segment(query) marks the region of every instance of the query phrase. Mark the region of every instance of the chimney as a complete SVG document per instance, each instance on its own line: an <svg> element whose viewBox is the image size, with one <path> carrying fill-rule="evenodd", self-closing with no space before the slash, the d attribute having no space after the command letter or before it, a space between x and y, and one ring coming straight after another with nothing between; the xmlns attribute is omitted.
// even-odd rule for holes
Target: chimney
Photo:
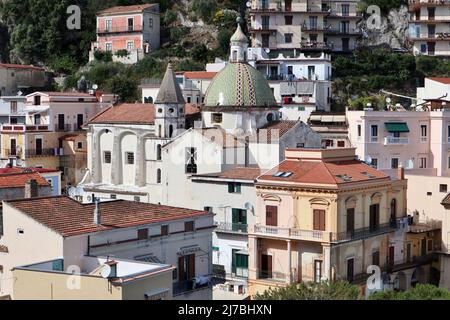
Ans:
<svg viewBox="0 0 450 320"><path fill-rule="evenodd" d="M94 224L96 224L98 226L102 225L101 224L101 214L100 205L100 201L97 197L97 199L95 199L94 219Z"/></svg>
<svg viewBox="0 0 450 320"><path fill-rule="evenodd" d="M36 180L35 179L31 179L25 183L24 197L27 198L33 198L38 197L38 185Z"/></svg>
<svg viewBox="0 0 450 320"><path fill-rule="evenodd" d="M404 169L402 165L399 165L397 169L397 178L400 180L404 180L405 178L405 174Z"/></svg>

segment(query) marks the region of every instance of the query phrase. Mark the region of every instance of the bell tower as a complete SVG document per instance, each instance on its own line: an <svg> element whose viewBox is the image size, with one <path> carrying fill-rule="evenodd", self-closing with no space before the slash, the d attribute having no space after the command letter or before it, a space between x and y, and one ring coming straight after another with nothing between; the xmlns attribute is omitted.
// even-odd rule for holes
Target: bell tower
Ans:
<svg viewBox="0 0 450 320"><path fill-rule="evenodd" d="M156 99L155 100L155 118L156 136L163 138L170 138L174 137L177 131L184 129L185 123L185 102L180 88L176 80L176 77L171 64L169 62Z"/></svg>
<svg viewBox="0 0 450 320"><path fill-rule="evenodd" d="M234 62L244 63L248 60L247 59L248 39L243 32L241 28L240 22L239 18L237 28L235 32L230 39L230 45L231 49L229 61L233 63Z"/></svg>

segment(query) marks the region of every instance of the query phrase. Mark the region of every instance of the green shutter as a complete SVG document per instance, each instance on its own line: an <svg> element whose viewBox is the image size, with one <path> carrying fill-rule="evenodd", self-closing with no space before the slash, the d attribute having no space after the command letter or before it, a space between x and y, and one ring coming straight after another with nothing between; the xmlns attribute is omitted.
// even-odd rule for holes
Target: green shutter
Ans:
<svg viewBox="0 0 450 320"><path fill-rule="evenodd" d="M236 186L235 191L237 193L241 193L241 183L236 183L235 186Z"/></svg>
<svg viewBox="0 0 450 320"><path fill-rule="evenodd" d="M232 223L239 223L239 209L237 209L233 208L232 211Z"/></svg>
<svg viewBox="0 0 450 320"><path fill-rule="evenodd" d="M234 193L234 187L233 183L228 183L228 193Z"/></svg>

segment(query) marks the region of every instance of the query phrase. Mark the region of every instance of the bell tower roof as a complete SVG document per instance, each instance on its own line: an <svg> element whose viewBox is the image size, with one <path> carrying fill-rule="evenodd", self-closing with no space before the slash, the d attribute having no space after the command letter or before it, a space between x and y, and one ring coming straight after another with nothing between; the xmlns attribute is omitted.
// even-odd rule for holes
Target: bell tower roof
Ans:
<svg viewBox="0 0 450 320"><path fill-rule="evenodd" d="M155 104L186 104L180 88L177 82L175 74L172 66L170 62L168 65L163 79L157 96L155 100Z"/></svg>
<svg viewBox="0 0 450 320"><path fill-rule="evenodd" d="M247 44L248 43L248 39L242 30L241 26L238 22L238 24L237 28L235 32L230 39L230 42L243 42Z"/></svg>

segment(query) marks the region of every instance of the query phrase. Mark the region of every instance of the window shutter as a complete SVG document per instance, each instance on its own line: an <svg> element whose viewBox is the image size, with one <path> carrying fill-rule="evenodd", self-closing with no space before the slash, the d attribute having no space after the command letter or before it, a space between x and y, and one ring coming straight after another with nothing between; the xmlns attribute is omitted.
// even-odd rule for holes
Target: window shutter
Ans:
<svg viewBox="0 0 450 320"><path fill-rule="evenodd" d="M232 211L232 223L238 223L239 221L239 209L237 209L233 208Z"/></svg>
<svg viewBox="0 0 450 320"><path fill-rule="evenodd" d="M228 193L233 193L234 191L234 187L233 183L228 183Z"/></svg>
<svg viewBox="0 0 450 320"><path fill-rule="evenodd" d="M274 206L266 206L266 225L271 226L277 226L277 211L278 207Z"/></svg>

